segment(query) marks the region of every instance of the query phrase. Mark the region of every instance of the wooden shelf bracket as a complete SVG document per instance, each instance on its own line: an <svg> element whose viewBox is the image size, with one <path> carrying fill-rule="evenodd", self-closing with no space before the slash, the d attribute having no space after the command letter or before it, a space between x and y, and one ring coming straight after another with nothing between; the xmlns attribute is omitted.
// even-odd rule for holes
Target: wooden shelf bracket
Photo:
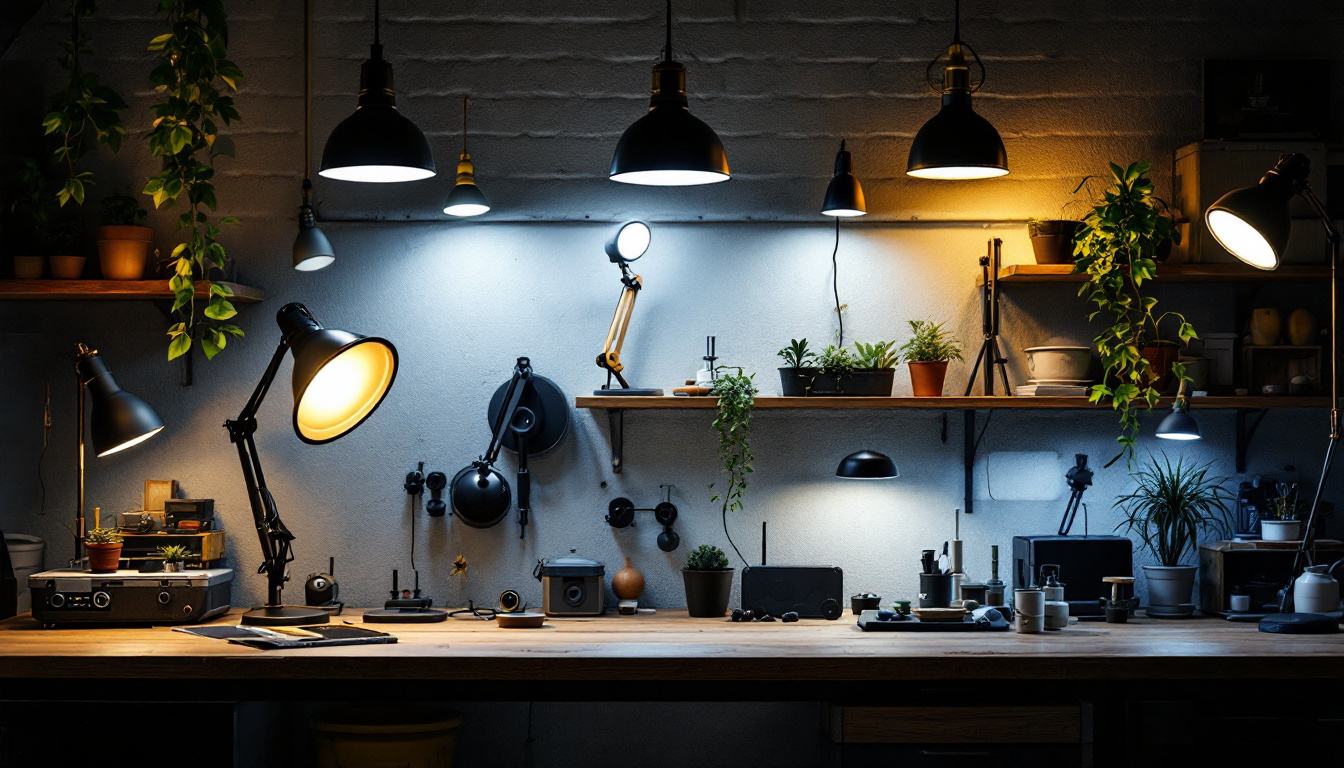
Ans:
<svg viewBox="0 0 1344 768"><path fill-rule="evenodd" d="M624 427L624 409L606 408L609 425L609 435L611 454L611 464L613 473L618 474L623 473Z"/></svg>

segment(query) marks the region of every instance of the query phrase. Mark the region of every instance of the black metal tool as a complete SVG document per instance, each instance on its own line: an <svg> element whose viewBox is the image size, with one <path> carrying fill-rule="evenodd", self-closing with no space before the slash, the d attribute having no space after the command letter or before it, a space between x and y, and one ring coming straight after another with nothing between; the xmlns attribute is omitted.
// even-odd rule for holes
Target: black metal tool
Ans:
<svg viewBox="0 0 1344 768"><path fill-rule="evenodd" d="M655 519L664 528L657 538L657 545L661 551L670 552L679 548L680 536L672 529L678 513L676 506L670 502L671 491L675 486L668 484L659 486L666 492L666 499L652 508L637 508L629 498L619 497L610 501L605 521L613 527L618 529L636 526L635 512L653 512Z"/></svg>
<svg viewBox="0 0 1344 768"><path fill-rule="evenodd" d="M1069 534L1078 510L1084 492L1091 486L1094 474L1087 465L1088 456L1084 454L1075 454L1075 465L1066 474L1066 480L1071 492L1057 535L1065 536Z"/></svg>

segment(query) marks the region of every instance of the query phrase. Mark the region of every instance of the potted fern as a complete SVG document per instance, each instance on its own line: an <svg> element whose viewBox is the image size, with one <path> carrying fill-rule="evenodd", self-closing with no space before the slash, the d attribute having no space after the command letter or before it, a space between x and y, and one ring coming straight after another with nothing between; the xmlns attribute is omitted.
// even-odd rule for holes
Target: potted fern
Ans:
<svg viewBox="0 0 1344 768"><path fill-rule="evenodd" d="M87 553L90 571L95 574L112 573L118 570L123 544L123 539L119 531L115 528L96 527L87 531L83 539Z"/></svg>
<svg viewBox="0 0 1344 768"><path fill-rule="evenodd" d="M1187 558L1193 554L1201 534L1227 530L1231 515L1228 502L1235 497L1222 486L1228 478L1209 476L1211 464L1191 464L1180 458L1173 464L1164 453L1161 460L1151 457L1148 463L1130 474L1138 485L1132 492L1117 499L1114 505L1125 517L1116 528L1138 536L1142 544L1157 560L1156 564L1142 566L1148 585L1149 615L1160 617L1183 617L1193 614L1192 594L1198 567L1187 563Z"/></svg>
<svg viewBox="0 0 1344 768"><path fill-rule="evenodd" d="M807 395L819 370L816 366L816 354L809 349L807 338L800 339L791 339L789 345L778 351L777 355L783 360L784 366L779 368L781 384L781 395L787 397L801 397Z"/></svg>
<svg viewBox="0 0 1344 768"><path fill-rule="evenodd" d="M962 360L960 342L943 329L943 324L920 320L910 320L912 335L900 349L901 355L909 368L914 397L941 397L943 393L948 363L952 360Z"/></svg>
<svg viewBox="0 0 1344 768"><path fill-rule="evenodd" d="M701 545L689 554L686 566L682 569L688 613L691 617L704 618L718 618L726 615L731 589L734 569L730 567L729 560L721 548L710 545Z"/></svg>

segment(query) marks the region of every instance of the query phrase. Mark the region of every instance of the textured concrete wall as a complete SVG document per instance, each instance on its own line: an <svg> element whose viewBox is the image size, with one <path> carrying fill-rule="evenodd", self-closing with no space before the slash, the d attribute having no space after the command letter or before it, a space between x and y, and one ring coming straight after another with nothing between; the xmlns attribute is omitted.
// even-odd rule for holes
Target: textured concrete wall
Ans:
<svg viewBox="0 0 1344 768"><path fill-rule="evenodd" d="M389 568L409 568L404 472L420 460L451 475L486 447L485 401L522 353L573 396L602 383L593 363L617 295L616 273L601 252L607 221L636 216L658 221L626 355L635 383L670 387L697 369L705 334L717 334L724 361L754 370L764 393L776 393L775 351L791 337L830 335L830 224L815 216L840 136L850 138L875 222L846 228L839 265L848 339L903 338L907 318L948 319L964 340L979 337L974 265L988 237L1003 237L1009 262L1031 258L1021 218L1055 213L1080 175L1104 171L1106 160L1151 159L1164 190L1171 151L1199 135L1199 61L1205 57L1323 57L1339 68L1344 15L1336 3L967 3L962 31L990 68L977 106L1003 132L1014 174L1001 181L945 184L906 179L903 170L910 137L938 103L922 84L924 65L951 37L947 3L679 3L676 46L689 71L692 109L722 135L736 178L725 185L677 190L630 188L604 178L619 132L644 110L649 67L661 43L661 7L623 2L413 4L388 0L382 33L407 113L429 134L442 171L457 159L460 96L474 96L472 155L496 210L477 222L447 222L437 213L451 177L390 188L316 181L323 216L419 223L325 223L341 260L323 273L295 274L288 267L302 167L301 4L231 2L231 51L246 74L235 159L219 161L221 210L244 220L225 240L246 281L266 288L268 301L241 313L248 338L198 370L195 387L178 387L176 366L164 362L164 317L149 304L0 305L4 444L0 446L0 525L52 539L54 561L69 555L63 527L73 502L71 344L80 339L100 348L126 388L154 403L170 429L139 449L91 463L89 503L113 512L136 505L142 479L176 477L187 494L214 497L230 533L238 604L258 601L264 592L235 454L219 425L239 409L274 347L273 313L284 301L304 301L329 325L390 337L400 348L403 371L388 402L360 431L326 447L304 448L288 429L289 392L275 387L258 435L272 490L298 540L297 581L335 555L346 600L367 606L381 600ZM952 537L952 508L961 505L960 422L953 413L945 444L938 412L886 413L759 413L754 427L757 466L744 513L728 521L746 556L755 558L760 521L771 521L773 561L838 563L849 590L911 595L918 551ZM531 563L575 548L614 567L628 554L646 574L650 604L681 606L680 552L657 551L653 524L614 533L601 519L609 499L622 494L648 505L672 482L684 544L726 543L707 486L717 475L708 413L638 413L627 416L626 474L609 473L605 417L578 410L565 443L534 463L535 521L524 542L512 522L487 531L418 518L418 561L428 589L441 603L490 602L506 587L540 602ZM161 23L131 4L107 2L93 34L101 74L131 98L129 147L105 168L98 192L139 183L154 168L143 147L151 59L142 49ZM370 37L367 3L316 3L314 158L331 127L352 109L359 65ZM1110 414L998 412L986 431L985 451L1057 451L1059 484L1074 452L1088 452L1098 467L1114 446ZM1019 349L1052 340L1086 342L1085 310L1067 286L1022 286L1011 289L1003 315L1014 380L1025 379ZM1238 331L1235 306L1321 307L1325 294L1273 285L1250 295L1228 286L1173 286L1159 295L1205 330ZM1309 480L1324 450L1324 413L1273 412L1252 446L1250 471L1281 474L1292 464ZM990 544L1008 545L1014 533L1053 532L1063 500L983 503L962 523L973 575L984 577ZM2 60L7 84L24 72L51 78L61 22L46 7ZM844 485L830 476L839 457L862 446L889 452L901 466L900 481ZM1233 414L1200 415L1207 440L1176 451L1232 473ZM1121 468L1111 468L1089 493L1092 532L1111 530L1110 502L1130 486ZM41 398L51 384L55 422L44 466L47 516L40 516ZM449 582L448 563L461 552L473 562L470 578ZM953 365L948 391L962 389L970 366ZM155 214L162 246L172 245L168 213ZM6 152L24 144L7 117Z"/></svg>

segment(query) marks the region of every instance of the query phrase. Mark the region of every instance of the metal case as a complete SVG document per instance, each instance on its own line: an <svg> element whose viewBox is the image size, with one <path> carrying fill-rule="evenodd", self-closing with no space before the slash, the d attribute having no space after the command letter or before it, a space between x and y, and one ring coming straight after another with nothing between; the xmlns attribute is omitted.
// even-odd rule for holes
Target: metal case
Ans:
<svg viewBox="0 0 1344 768"><path fill-rule="evenodd" d="M32 617L43 624L95 625L120 624L187 624L199 622L229 610L233 570L225 568L167 573L142 573L135 571L118 571L107 574L94 574L81 570L52 570L29 575L28 583L32 593Z"/></svg>
<svg viewBox="0 0 1344 768"><path fill-rule="evenodd" d="M543 587L543 610L549 616L596 616L604 613L605 605L604 578L606 566L596 561L571 555L538 564L536 575Z"/></svg>

